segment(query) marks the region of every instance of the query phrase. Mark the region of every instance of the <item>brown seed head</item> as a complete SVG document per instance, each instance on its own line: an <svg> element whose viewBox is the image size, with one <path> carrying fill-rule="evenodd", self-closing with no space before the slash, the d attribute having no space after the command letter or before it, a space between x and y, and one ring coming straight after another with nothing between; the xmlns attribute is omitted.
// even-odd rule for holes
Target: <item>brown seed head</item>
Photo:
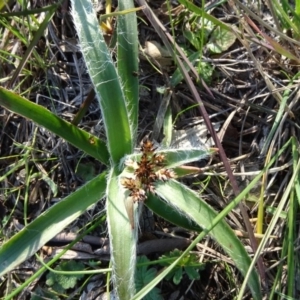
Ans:
<svg viewBox="0 0 300 300"><path fill-rule="evenodd" d="M130 195L132 198L134 202L138 202L143 201L146 199L146 192L142 189L137 189L133 191L130 194Z"/></svg>
<svg viewBox="0 0 300 300"><path fill-rule="evenodd" d="M175 174L173 170L165 169L161 169L155 173L158 179L164 181L169 180L167 179L175 178Z"/></svg>
<svg viewBox="0 0 300 300"><path fill-rule="evenodd" d="M165 157L163 154L156 154L154 153L151 160L154 166L155 165L157 167L162 167L164 165Z"/></svg>
<svg viewBox="0 0 300 300"><path fill-rule="evenodd" d="M141 150L142 152L147 154L149 153L153 153L155 150L154 146L152 142L150 140L146 139L147 140L143 140L141 146Z"/></svg>
<svg viewBox="0 0 300 300"><path fill-rule="evenodd" d="M132 178L123 177L122 179L121 177L121 183L126 189L130 190L134 190L138 188L138 185L136 180Z"/></svg>

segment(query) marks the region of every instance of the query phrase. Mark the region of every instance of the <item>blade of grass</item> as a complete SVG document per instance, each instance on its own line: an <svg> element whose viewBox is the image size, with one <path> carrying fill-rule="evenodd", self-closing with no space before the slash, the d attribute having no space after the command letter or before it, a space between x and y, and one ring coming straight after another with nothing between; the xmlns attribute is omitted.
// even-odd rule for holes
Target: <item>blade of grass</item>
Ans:
<svg viewBox="0 0 300 300"><path fill-rule="evenodd" d="M288 100L290 100L290 90L287 88L284 92L281 102L271 129L260 153L261 156L264 156L269 148L271 142L275 139L278 134L278 128L280 128L287 117L287 113L286 112L288 111L287 106ZM300 90L299 88L294 98L291 102L295 101L295 99L298 99L300 95ZM288 86L292 85L292 81Z"/></svg>
<svg viewBox="0 0 300 300"><path fill-rule="evenodd" d="M219 26L223 29L231 31L233 29L225 23L212 16L205 11L205 10L200 7L197 6L191 2L186 0L179 0L179 4L180 3L185 6L188 10L193 12L198 15L201 16L206 19Z"/></svg>
<svg viewBox="0 0 300 300"><path fill-rule="evenodd" d="M295 195L295 190L293 189L290 194L289 204L288 219L288 224L287 222L288 229L287 240L288 244L287 261L287 296L291 297L291 299L294 295L295 286L296 278L297 270L296 272L295 257L295 247L294 245L296 241L297 243L295 236L295 232L296 230L295 225L297 222L296 217L296 213L297 209Z"/></svg>
<svg viewBox="0 0 300 300"><path fill-rule="evenodd" d="M136 12L143 9L143 7L136 7L138 8L133 7L132 8L116 11L109 13L105 13L105 14L100 16L100 21L103 21L107 19L108 18L120 16L125 15L127 14Z"/></svg>
<svg viewBox="0 0 300 300"><path fill-rule="evenodd" d="M61 253L60 253L54 257L48 262L47 263L47 268L46 266L41 267L40 269L36 271L36 272L17 288L12 291L9 295L5 295L5 300L15 299L13 298L20 293L30 284L36 279L40 277L47 269L48 266L48 268L57 261L70 249L79 241L85 236L89 233L95 230L103 220L102 221L100 217L98 221L97 221L89 228L82 233L69 244L63 249ZM103 270L97 270L97 274L103 272ZM110 271L108 270L106 269L106 271Z"/></svg>
<svg viewBox="0 0 300 300"><path fill-rule="evenodd" d="M107 211L107 218L108 230L110 238L110 247L113 272L112 277L119 299L131 299L135 291L134 280L134 275L136 258L137 228L133 229L128 216L124 203L126 200L125 191L120 186L118 179L118 168L111 169L108 179L107 190L107 201L106 205Z"/></svg>
<svg viewBox="0 0 300 300"><path fill-rule="evenodd" d="M106 173L101 174L80 188L75 192L53 206L28 225L2 245L0 249L0 276L5 274L30 257L47 242L52 238L59 233L69 224L77 218L100 199L104 197L106 189Z"/></svg>
<svg viewBox="0 0 300 300"><path fill-rule="evenodd" d="M20 11L9 12L5 12L1 13L1 16L5 18L9 17L20 16L27 16L37 14L39 14L43 12L49 12L53 7L54 6L58 5L56 4L52 5L50 5L39 8L27 9L28 8L23 9ZM1 4L1 0L0 2ZM1 11L1 7L0 9Z"/></svg>
<svg viewBox="0 0 300 300"><path fill-rule="evenodd" d="M129 115L133 145L134 148L136 141L138 123L138 104L139 96L138 77L134 74L138 72L138 42L137 19L135 13L130 13L128 14L120 15L117 20L117 41L118 45L117 62L118 71L122 84L125 96L126 103ZM120 11L127 11L135 7L132 0L122 0L117 4Z"/></svg>
<svg viewBox="0 0 300 300"><path fill-rule="evenodd" d="M98 96L99 102L106 131L108 149L110 153L112 163L118 163L123 156L132 152L133 148L129 117L122 85L119 79L114 63L99 27L98 21L96 17L96 13L91 2L87 0L72 0L72 14L80 43L85 62L96 92Z"/></svg>
<svg viewBox="0 0 300 300"><path fill-rule="evenodd" d="M166 148L170 147L172 139L173 124L172 119L172 111L170 107L171 106L168 106L164 119L163 126L163 130L164 138L162 142L163 147L167 147Z"/></svg>
<svg viewBox="0 0 300 300"><path fill-rule="evenodd" d="M287 228L288 232L287 239L287 249L288 247L287 256L288 283L287 285L288 289L287 294L291 298L295 296L294 293L297 273L296 269L295 256L295 243L297 242L296 231L297 218L296 217L298 206L299 208L296 198L297 193L296 190L299 189L299 174L295 180L293 189L290 196L290 202L288 214L288 223ZM299 143L293 138L292 148L293 164L293 168L294 172L297 172L297 161L299 161L299 154L298 149Z"/></svg>
<svg viewBox="0 0 300 300"><path fill-rule="evenodd" d="M0 87L0 105L13 112L32 120L39 125L40 125L56 134L83 151L107 165L109 160L109 155L105 143L96 137L88 133L65 121L52 113L45 108L29 101L26 99L12 92Z"/></svg>
<svg viewBox="0 0 300 300"><path fill-rule="evenodd" d="M202 228L189 218L183 214L174 209L170 209L170 206L165 202L160 199L156 196L150 193L147 197L147 200L145 201L145 205L150 208L153 212L171 223L183 228L193 231L201 232Z"/></svg>

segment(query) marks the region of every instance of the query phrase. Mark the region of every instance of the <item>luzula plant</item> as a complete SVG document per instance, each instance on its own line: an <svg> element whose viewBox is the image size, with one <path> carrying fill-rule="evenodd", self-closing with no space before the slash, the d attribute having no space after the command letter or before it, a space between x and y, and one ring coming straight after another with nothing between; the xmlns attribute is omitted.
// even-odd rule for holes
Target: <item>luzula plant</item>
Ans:
<svg viewBox="0 0 300 300"><path fill-rule="evenodd" d="M137 145L138 109L138 78L134 75L138 70L138 45L137 20L134 13L119 15L117 19L117 42L116 63L112 58L99 27L98 21L91 0L72 0L72 13L81 49L87 68L98 98L106 134L106 143L54 115L45 109L7 90L0 88L0 104L14 112L22 115L62 137L70 143L97 159L107 166L107 171L97 176L82 187L49 209L6 242L0 250L0 275L5 274L32 255L48 241L99 200L106 201L106 212L111 254L113 287L119 299L140 299L142 294L135 296L134 276L136 257L136 250L140 201L157 214L174 223L187 228L208 230L217 216L216 212L200 198L197 193L175 179L174 170L183 164L202 159L210 155L212 151L197 147L182 149L154 149L152 142L148 140L142 141L140 153L135 153L134 149ZM220 220L209 233L232 259L242 274L246 274L250 263L250 259L241 243L224 220ZM248 285L255 299L259 299L260 288L257 275L254 270L249 278ZM119 0L119 11L133 8L133 0ZM155 286L156 280L150 288Z"/></svg>

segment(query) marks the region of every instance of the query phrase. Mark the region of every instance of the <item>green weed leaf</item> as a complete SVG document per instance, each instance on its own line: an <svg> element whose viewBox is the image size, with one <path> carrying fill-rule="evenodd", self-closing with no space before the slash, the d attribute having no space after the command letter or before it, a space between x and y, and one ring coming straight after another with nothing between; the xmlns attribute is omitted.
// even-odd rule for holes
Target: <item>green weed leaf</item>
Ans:
<svg viewBox="0 0 300 300"><path fill-rule="evenodd" d="M190 280L196 280L200 279L200 274L199 276L198 270L194 269L196 268L191 266L186 266L184 269L186 274L187 274Z"/></svg>
<svg viewBox="0 0 300 300"><path fill-rule="evenodd" d="M184 36L196 50L200 50L202 49L202 45L201 36L200 37L201 32L199 31L196 33L195 33L191 31L185 31L183 32Z"/></svg>
<svg viewBox="0 0 300 300"><path fill-rule="evenodd" d="M211 64L204 62L200 61L196 67L196 69L198 73L205 82L205 83L210 84L212 80L213 71L214 69Z"/></svg>
<svg viewBox="0 0 300 300"><path fill-rule="evenodd" d="M235 43L236 38L235 34L228 30L224 29L219 26L213 31L213 32L207 45L208 48L214 53L221 53L225 51Z"/></svg>
<svg viewBox="0 0 300 300"><path fill-rule="evenodd" d="M203 269L204 265L203 264L199 264L197 260L197 256L195 254L192 254L185 256L177 265L166 277L167 281L173 278L173 283L177 285L181 282L182 279L184 274L186 273L191 280L198 279L200 278L198 271ZM161 256L160 259L161 259L160 264L164 266L168 266L172 264L177 258L181 256L182 252L177 249L173 250L175 251L172 251L168 254Z"/></svg>
<svg viewBox="0 0 300 300"><path fill-rule="evenodd" d="M47 276L46 284L53 287L54 290L58 292L62 292L70 288L74 288L78 280L82 278L85 275L76 274L78 275L66 275L53 273L49 273ZM54 269L56 270L61 271L79 271L84 269L84 264L80 262L78 262L71 260L72 261L67 261L62 263L58 266Z"/></svg>
<svg viewBox="0 0 300 300"><path fill-rule="evenodd" d="M149 268L149 270L147 265L146 265L149 261L146 256L142 256L137 259L137 264L145 264L137 268L135 278L136 290L139 291L156 277L157 272L155 268ZM158 288L154 288L142 299L147 300L161 300L163 299L161 295L160 294L160 289Z"/></svg>
<svg viewBox="0 0 300 300"><path fill-rule="evenodd" d="M183 275L183 273L182 268L178 268L176 269L175 270L175 271L173 275L173 282L176 286L177 285L181 282Z"/></svg>

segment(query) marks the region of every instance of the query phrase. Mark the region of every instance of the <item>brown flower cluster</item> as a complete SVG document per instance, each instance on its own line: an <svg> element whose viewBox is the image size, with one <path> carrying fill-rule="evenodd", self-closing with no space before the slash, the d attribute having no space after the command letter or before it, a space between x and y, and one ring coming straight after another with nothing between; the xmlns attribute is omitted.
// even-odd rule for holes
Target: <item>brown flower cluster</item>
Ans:
<svg viewBox="0 0 300 300"><path fill-rule="evenodd" d="M134 202L140 201L144 201L146 198L146 193L149 192L155 193L154 184L155 181L160 180L165 181L171 178L175 177L174 171L164 168L165 163L165 159L164 155L155 153L155 149L153 143L147 139L142 142L141 147L142 156L139 162L127 163L128 166L133 167L134 171L134 178L130 178L126 177L122 178L121 183L126 189L130 190L130 195Z"/></svg>

